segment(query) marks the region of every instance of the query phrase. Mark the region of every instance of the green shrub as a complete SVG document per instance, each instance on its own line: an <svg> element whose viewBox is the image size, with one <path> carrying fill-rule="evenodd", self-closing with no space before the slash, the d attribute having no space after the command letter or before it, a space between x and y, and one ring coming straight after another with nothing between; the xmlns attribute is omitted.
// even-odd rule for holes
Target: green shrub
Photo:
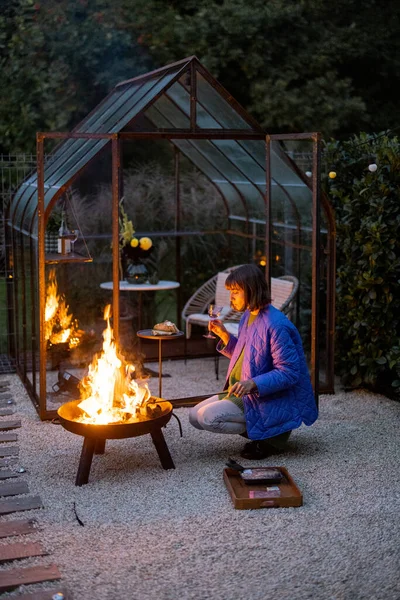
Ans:
<svg viewBox="0 0 400 600"><path fill-rule="evenodd" d="M326 178L327 191L336 211L337 231L337 293L336 316L337 327L336 354L337 369L346 385L352 388L366 386L390 395L400 389L400 247L400 144L398 138L383 134L376 136L362 134L345 142L328 143L325 157L331 169L338 173L335 179ZM375 163L378 169L372 173L368 166Z"/></svg>

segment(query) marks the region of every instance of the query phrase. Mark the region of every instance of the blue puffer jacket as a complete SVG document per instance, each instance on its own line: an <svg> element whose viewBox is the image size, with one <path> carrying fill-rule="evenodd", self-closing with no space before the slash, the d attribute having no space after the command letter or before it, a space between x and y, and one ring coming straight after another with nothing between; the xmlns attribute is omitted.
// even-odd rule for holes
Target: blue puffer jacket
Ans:
<svg viewBox="0 0 400 600"><path fill-rule="evenodd" d="M285 315L270 305L260 311L253 323L246 329L250 312L246 310L240 322L238 338L231 335L227 345L223 346L221 340L216 348L230 359L228 376L245 345L241 380L251 379L256 383L258 392L243 396L248 437L254 440L269 438L299 427L303 423L310 426L317 419L318 413L300 336L297 329Z"/></svg>

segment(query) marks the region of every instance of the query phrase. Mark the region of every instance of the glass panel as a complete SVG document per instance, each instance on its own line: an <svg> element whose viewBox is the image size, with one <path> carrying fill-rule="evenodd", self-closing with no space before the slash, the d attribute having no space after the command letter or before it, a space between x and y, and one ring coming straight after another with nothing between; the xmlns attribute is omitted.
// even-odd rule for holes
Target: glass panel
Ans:
<svg viewBox="0 0 400 600"><path fill-rule="evenodd" d="M106 155L96 158L89 168L84 170L74 182L73 188L66 191L54 208L49 217L56 231L60 217L60 211L63 210L65 223L70 230L78 229L79 233L73 248L74 254L84 256L90 253L93 259L93 263L68 262L68 257L54 264L46 264L46 287L40 292L48 297L57 295L56 311L48 318L46 328L46 410L55 410L64 402L80 398L77 383L83 376L95 353L101 350L102 344L101 335L106 326L101 316L109 296L100 287L101 282L112 280L112 256L111 239L112 209L110 177L112 168L104 169L104 164L111 165L109 146L105 151ZM96 180L90 175L102 170L102 186L98 187ZM66 381L62 376L64 371L72 377ZM51 280L56 284L56 290L50 286ZM53 240L47 239L48 248Z"/></svg>
<svg viewBox="0 0 400 600"><path fill-rule="evenodd" d="M22 183L20 187L15 194L12 200L12 205L10 214L13 225L17 227L22 227L22 215L26 204L29 200L29 197L35 192L36 188L28 185L26 183Z"/></svg>
<svg viewBox="0 0 400 600"><path fill-rule="evenodd" d="M249 153L260 166L262 168L265 170L266 158L266 146L265 141L259 140L241 140L240 143L245 150Z"/></svg>
<svg viewBox="0 0 400 600"><path fill-rule="evenodd" d="M167 93L187 116L189 125L190 125L190 94L182 84L180 79L178 83L174 84ZM207 111L200 102L197 101L196 108L196 122L199 127L211 129L222 129L222 127Z"/></svg>
<svg viewBox="0 0 400 600"><path fill-rule="evenodd" d="M197 73L197 96L199 101L220 124L223 128L230 129L252 129L250 125L231 107L228 103L203 77L200 73ZM199 127L201 122L196 122Z"/></svg>
<svg viewBox="0 0 400 600"><path fill-rule="evenodd" d="M57 167L57 169L52 168L52 172L51 176L45 169L45 207L63 185L68 182L70 178L84 167L110 140L104 139L103 140L79 140L80 144L77 150L67 158L63 160L62 164Z"/></svg>
<svg viewBox="0 0 400 600"><path fill-rule="evenodd" d="M329 365L328 365L330 350L328 310L327 283L329 258L328 251L328 222L325 211L321 209L321 245L325 251L320 255L321 266L320 272L321 274L320 286L321 292L320 296L321 300L319 309L319 326L320 324L319 335L320 363L319 380L322 385L332 383L328 374Z"/></svg>
<svg viewBox="0 0 400 600"><path fill-rule="evenodd" d="M291 167L282 150L279 142L272 142L271 147L272 208L273 220L272 253L272 271L274 276L293 275L299 280L298 304L296 318L296 324L301 334L306 355L310 360L311 342L311 297L312 275L312 194L309 188ZM259 150L257 146L253 147L259 156Z"/></svg>
<svg viewBox="0 0 400 600"><path fill-rule="evenodd" d="M239 187L242 194L254 205L254 213L258 213L258 210L263 210L263 198L256 187L247 181L243 181L243 178L240 173L236 172L236 179L241 178L240 185L233 186L223 172L219 172L215 167L222 166L214 160L203 153L198 151L200 146L212 149L212 144L207 141L203 141L173 140L173 142L192 163L196 166L217 185L225 197L229 204L231 212L238 212L238 214L244 214L243 202L238 191ZM167 121L164 116L156 112L152 106L146 113L150 120L158 127L170 127L170 121ZM218 155L225 164L235 172L234 166L229 163L216 147L213 152ZM165 104L163 99L162 105L171 108L171 104ZM178 109L175 114L179 114Z"/></svg>
<svg viewBox="0 0 400 600"><path fill-rule="evenodd" d="M179 79L179 83L183 89L177 91L177 97L174 96L174 99L187 116L190 117L190 72L187 72ZM221 124L216 121L199 101L197 97L196 110L196 125L202 128L215 129L220 129L222 128ZM179 101L178 97L182 97L182 102Z"/></svg>
<svg viewBox="0 0 400 600"><path fill-rule="evenodd" d="M95 110L93 114L88 116L88 118L79 126L78 131L83 132L92 132L95 127L98 132L98 127L103 125L111 115L112 115L123 105L131 99L131 98L137 91L141 84L132 85L128 87L122 86L114 90L111 96L105 100L103 104L99 105Z"/></svg>
<svg viewBox="0 0 400 600"><path fill-rule="evenodd" d="M30 241L32 257L31 258L31 267L32 271L30 285L31 306L32 306L30 318L31 318L31 324L32 338L30 341L30 360L28 364L28 376L33 386L34 393L39 397L40 382L39 381L39 292L38 269L38 248L37 241L31 237ZM31 372L29 376L29 366L31 370Z"/></svg>
<svg viewBox="0 0 400 600"><path fill-rule="evenodd" d="M49 205L55 194L59 191L60 187L66 183L92 159L110 140L85 140L78 151L75 153L58 168L51 177L46 177L46 170L45 173L45 209ZM36 215L37 201L37 189L29 202L24 219L24 227L29 228L34 217L35 221L33 229L35 234L37 231L37 219Z"/></svg>
<svg viewBox="0 0 400 600"><path fill-rule="evenodd" d="M216 184L221 191L228 202L232 211L233 207L232 201L234 201L241 205L239 194L227 179L222 176L219 172L215 170L211 163L204 158L198 151L194 144L185 140L172 140L173 142L189 160L203 172L212 182Z"/></svg>
<svg viewBox="0 0 400 600"><path fill-rule="evenodd" d="M30 288L30 238L26 235L20 235L21 251L21 261L19 266L20 284L19 306L20 316L20 323L22 323L22 333L20 351L20 364L25 375L30 366L31 360L31 325L32 321L31 316L31 308L32 308Z"/></svg>
<svg viewBox="0 0 400 600"><path fill-rule="evenodd" d="M213 144L218 147L220 151L224 153L249 179L257 184L265 184L265 168L261 167L254 159L253 156L246 151L240 142L232 140L214 140ZM265 159L263 164L265 165Z"/></svg>
<svg viewBox="0 0 400 600"><path fill-rule="evenodd" d="M151 80L143 85L140 89L138 95L141 99L134 98L135 102L134 106L130 108L130 111L126 113L126 115L120 118L118 122L116 122L114 126L109 129L110 132L115 132L119 131L132 120L134 116L140 112L151 99L161 91L164 86L165 86L174 78L178 71L178 68L176 70L166 74L158 81ZM135 111L131 111L133 107Z"/></svg>
<svg viewBox="0 0 400 600"><path fill-rule="evenodd" d="M297 224L301 225L301 217L296 204L292 196L292 190L287 188L273 180L271 184L273 202L272 207L273 214L278 212L278 207L280 207L280 213L283 219L282 211L284 211L284 219L285 223L289 223L297 226ZM265 186L258 188L265 193Z"/></svg>
<svg viewBox="0 0 400 600"><path fill-rule="evenodd" d="M23 305L23 292L22 288L23 278L23 262L24 258L23 239L23 235L19 232L15 232L15 239L14 267L15 279L15 296L14 301L16 334L15 338L16 344L17 361L22 371L23 370L24 364L24 348Z"/></svg>
<svg viewBox="0 0 400 600"><path fill-rule="evenodd" d="M246 203L249 217L256 218L263 218L265 211L265 205L264 196L257 187L249 183L243 182L245 183L235 183L237 188L244 198Z"/></svg>
<svg viewBox="0 0 400 600"><path fill-rule="evenodd" d="M196 107L196 123L199 128L210 129L223 129L222 125L215 120L207 111L202 105L201 103L197 102Z"/></svg>
<svg viewBox="0 0 400 600"><path fill-rule="evenodd" d="M278 143L273 143L271 146L271 169L274 174L274 178L281 182L285 182L286 185L300 186L305 187L305 183L301 180L297 174L285 160L285 156L280 149Z"/></svg>
<svg viewBox="0 0 400 600"><path fill-rule="evenodd" d="M234 183L241 183L246 180L245 176L237 169L234 164L230 163L223 153L220 152L213 143L207 140L196 140L195 143L196 147L210 163L215 165L222 174L228 179Z"/></svg>
<svg viewBox="0 0 400 600"><path fill-rule="evenodd" d="M105 132L118 132L133 119L151 99L155 95L161 90L164 85L168 84L178 71L177 69L157 78L153 78L142 83L132 84L128 89L124 88L114 94L89 117L82 127L83 131L94 133ZM61 186L65 185L74 174L81 169L107 144L109 140L81 140L68 140L59 146L51 160L46 163L45 176L45 186L48 190L45 195L46 208ZM36 209L37 201L37 191L30 190L26 196L31 196L25 202L30 204L23 221L23 227L29 229ZM32 181L36 181L35 175Z"/></svg>
<svg viewBox="0 0 400 600"><path fill-rule="evenodd" d="M175 103L188 118L190 124L190 96L183 86L177 81L173 86L170 87L166 93Z"/></svg>
<svg viewBox="0 0 400 600"><path fill-rule="evenodd" d="M240 215L244 215L245 211L245 208L243 204L243 200L237 190L233 185L228 182L221 180L214 180L215 185L220 189L223 195L228 201L231 214Z"/></svg>
<svg viewBox="0 0 400 600"><path fill-rule="evenodd" d="M174 128L188 129L190 126L190 120L172 102L163 94L145 114L160 128L165 128L169 129ZM162 118L163 125L158 124L161 122L159 118L157 120L157 112L162 114L163 120Z"/></svg>
<svg viewBox="0 0 400 600"><path fill-rule="evenodd" d="M250 190L246 193L251 197L255 197L258 196L258 189L245 175L239 171L214 144L214 143L207 140L197 140L193 143L196 147L210 163L214 165L223 175L227 179L238 186L245 186L245 190Z"/></svg>

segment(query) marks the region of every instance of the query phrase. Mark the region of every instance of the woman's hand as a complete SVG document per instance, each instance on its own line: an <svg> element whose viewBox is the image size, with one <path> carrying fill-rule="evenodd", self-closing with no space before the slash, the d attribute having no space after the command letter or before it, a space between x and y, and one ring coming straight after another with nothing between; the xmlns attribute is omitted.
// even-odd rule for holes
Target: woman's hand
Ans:
<svg viewBox="0 0 400 600"><path fill-rule="evenodd" d="M234 395L238 397L241 397L257 390L257 387L253 380L249 380L241 381L237 382L230 387L228 391L228 395Z"/></svg>
<svg viewBox="0 0 400 600"><path fill-rule="evenodd" d="M229 334L226 329L221 320L217 319L214 319L209 321L208 326L209 331L219 336L224 344L226 345L228 343L229 339Z"/></svg>

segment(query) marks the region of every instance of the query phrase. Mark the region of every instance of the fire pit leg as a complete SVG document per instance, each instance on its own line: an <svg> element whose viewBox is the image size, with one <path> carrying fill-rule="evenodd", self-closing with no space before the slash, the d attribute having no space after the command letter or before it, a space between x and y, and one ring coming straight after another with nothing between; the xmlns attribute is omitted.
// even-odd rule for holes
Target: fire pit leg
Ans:
<svg viewBox="0 0 400 600"><path fill-rule="evenodd" d="M151 432L151 436L161 462L162 466L165 470L170 469L175 469L175 466L171 456L169 450L162 432L161 428L155 430Z"/></svg>
<svg viewBox="0 0 400 600"><path fill-rule="evenodd" d="M84 437L84 440L80 459L75 485L77 486L81 486L88 483L90 470L93 456L97 440L93 438Z"/></svg>
<svg viewBox="0 0 400 600"><path fill-rule="evenodd" d="M94 452L96 455L103 454L104 454L105 451L106 439L97 439L95 445Z"/></svg>

